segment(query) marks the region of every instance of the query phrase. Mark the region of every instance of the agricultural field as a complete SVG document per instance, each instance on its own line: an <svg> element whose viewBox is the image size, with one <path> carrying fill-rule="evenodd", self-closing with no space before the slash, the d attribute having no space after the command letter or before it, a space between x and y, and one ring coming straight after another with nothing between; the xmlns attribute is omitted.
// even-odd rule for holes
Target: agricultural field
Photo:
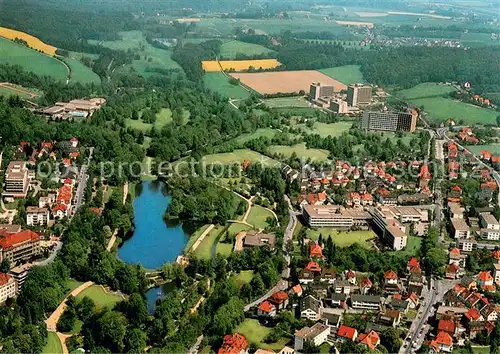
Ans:
<svg viewBox="0 0 500 354"><path fill-rule="evenodd" d="M268 210L258 205L253 205L251 208L249 215L247 219L247 222L255 227L255 228L264 229L269 225L266 221L268 217L274 218L272 217L274 217L272 213Z"/></svg>
<svg viewBox="0 0 500 354"><path fill-rule="evenodd" d="M93 285L86 289L76 296L76 298L79 302L85 295L93 300L97 307L102 308L106 307L111 308L117 303L123 300L122 296L114 293L109 293L105 291L101 285Z"/></svg>
<svg viewBox="0 0 500 354"><path fill-rule="evenodd" d="M42 354L48 354L61 353L63 352L61 343L55 332L48 332L48 334L47 343L43 349Z"/></svg>
<svg viewBox="0 0 500 354"><path fill-rule="evenodd" d="M429 116L432 121L442 121L451 118L458 122L463 121L467 124L491 124L496 125L496 116L499 114L494 110L481 107L455 100L439 97L433 97L431 98L424 98L411 100L410 103L414 104L419 107L424 107L424 110Z"/></svg>
<svg viewBox="0 0 500 354"><path fill-rule="evenodd" d="M250 344L255 344L259 348L264 349L268 349L276 351L276 352L283 348L287 343L289 339L281 339L275 343L265 343L265 339L270 332L271 332L271 328L265 327L260 324L258 320L254 319L249 319L247 318L240 324L236 330L237 333L244 335Z"/></svg>
<svg viewBox="0 0 500 354"><path fill-rule="evenodd" d="M481 150L486 150L495 155L500 155L500 144L491 144L487 145L479 145L467 146L467 149L471 151L474 155L479 155Z"/></svg>
<svg viewBox="0 0 500 354"><path fill-rule="evenodd" d="M92 83L98 85L101 81L99 76L88 67L83 64L77 59L66 58L63 60L67 63L71 70L71 79L70 81L74 82L78 82L84 84L90 84Z"/></svg>
<svg viewBox="0 0 500 354"><path fill-rule="evenodd" d="M319 71L324 74L347 85L355 83L361 83L365 82L362 74L360 70L360 65L346 65L344 66L334 67L330 68L320 69Z"/></svg>
<svg viewBox="0 0 500 354"><path fill-rule="evenodd" d="M202 61L202 65L203 69L207 72L230 71L244 71L248 70L252 67L256 69L272 69L277 67L282 64L275 59L257 59L255 60L226 60Z"/></svg>
<svg viewBox="0 0 500 354"><path fill-rule="evenodd" d="M0 37L2 37L11 40L18 38L26 41L29 47L42 52L48 55L52 56L56 55L57 48L43 42L38 38L26 33L19 31L3 27L0 27Z"/></svg>
<svg viewBox="0 0 500 354"><path fill-rule="evenodd" d="M243 42L237 40L233 40L225 43L221 46L221 50L220 54L222 58L227 59L235 59L237 56L237 54L243 54L248 56L261 55L265 54L270 56L275 54L274 51L261 45Z"/></svg>
<svg viewBox="0 0 500 354"><path fill-rule="evenodd" d="M16 95L22 98L27 99L34 99L39 98L40 94L34 90L32 90L22 87L24 86L17 85L10 83L5 83L0 83L0 96L3 96L8 97Z"/></svg>
<svg viewBox="0 0 500 354"><path fill-rule="evenodd" d="M347 89L346 85L318 71L312 70L303 70L299 71L285 71L273 72L251 73L233 73L230 75L239 80L244 84L262 94L291 93L297 93L300 91L309 92L310 86L312 82L319 82L332 85L335 87L335 91L339 91Z"/></svg>
<svg viewBox="0 0 500 354"><path fill-rule="evenodd" d="M263 100L266 105L267 106L271 108L292 107L300 107L298 108L310 107L310 104L304 97L300 96L298 97L283 97L267 99Z"/></svg>
<svg viewBox="0 0 500 354"><path fill-rule="evenodd" d="M239 85L234 85L230 83L227 77L224 73L220 72L209 72L204 75L203 80L205 87L210 90L218 93L223 96L230 98L237 99L244 99L250 97L250 92L246 90Z"/></svg>
<svg viewBox="0 0 500 354"><path fill-rule="evenodd" d="M337 246L342 247L347 247L355 243L357 243L362 246L366 248L371 248L372 246L368 241L377 237L375 233L371 230L365 231L338 231L334 229L328 228L320 228L316 229L308 229L306 233L308 238L312 240L318 240L320 234L322 235L323 239L328 238L331 234L332 240Z"/></svg>
<svg viewBox="0 0 500 354"><path fill-rule="evenodd" d="M297 157L301 158L310 159L313 161L319 161L323 162L327 160L329 156L329 151L321 149L310 149L306 147L304 143L300 143L302 144L297 144L292 146L276 145L270 146L269 149L270 152L282 155L288 158L294 153L295 153Z"/></svg>
<svg viewBox="0 0 500 354"><path fill-rule="evenodd" d="M279 164L279 162L275 160L251 150L245 149L239 149L229 153L221 153L203 156L207 165L218 163L221 164L232 164L234 163L241 164L245 161L249 161L252 163L261 163L267 166L275 166Z"/></svg>
<svg viewBox="0 0 500 354"><path fill-rule="evenodd" d="M315 122L312 129L303 124L298 125L305 133L310 134L317 134L323 137L331 136L334 137L339 136L350 129L353 123L347 122L327 123L319 122Z"/></svg>
<svg viewBox="0 0 500 354"><path fill-rule="evenodd" d="M140 60L134 60L131 67L141 75L145 77L159 75L153 71L155 68L167 70L172 69L182 70L180 66L171 58L171 51L154 47L146 41L143 33L139 31L128 31L126 32L120 32L121 40L117 41L104 41L90 40L89 43L96 45L98 44L111 49L128 51L129 49L140 55Z"/></svg>
<svg viewBox="0 0 500 354"><path fill-rule="evenodd" d="M0 64L18 65L22 67L24 70L33 72L38 75L43 76L49 76L62 81L67 79L68 71L64 64L60 61L56 59L3 38L0 38Z"/></svg>
<svg viewBox="0 0 500 354"><path fill-rule="evenodd" d="M243 144L254 139L257 139L261 137L273 138L276 134L277 130L269 128L258 128L254 133L246 134L241 135L236 138L235 139L236 143Z"/></svg>
<svg viewBox="0 0 500 354"><path fill-rule="evenodd" d="M430 97L443 96L455 91L455 89L453 86L434 83L422 83L412 88L400 91L396 93L396 95L405 99L412 99L425 98Z"/></svg>

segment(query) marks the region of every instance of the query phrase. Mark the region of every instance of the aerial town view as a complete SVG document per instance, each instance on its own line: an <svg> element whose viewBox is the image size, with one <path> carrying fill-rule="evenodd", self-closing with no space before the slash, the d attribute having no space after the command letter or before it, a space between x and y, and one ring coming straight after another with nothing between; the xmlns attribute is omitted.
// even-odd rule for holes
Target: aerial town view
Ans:
<svg viewBox="0 0 500 354"><path fill-rule="evenodd" d="M500 353L500 3L496 0L449 0L445 1L363 0L1 0L0 5L0 353L168 353L181 354Z"/></svg>

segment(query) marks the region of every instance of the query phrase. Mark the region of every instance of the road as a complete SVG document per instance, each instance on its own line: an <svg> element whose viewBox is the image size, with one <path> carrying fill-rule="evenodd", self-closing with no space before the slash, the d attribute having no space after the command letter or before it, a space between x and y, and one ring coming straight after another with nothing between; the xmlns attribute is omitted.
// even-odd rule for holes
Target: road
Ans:
<svg viewBox="0 0 500 354"><path fill-rule="evenodd" d="M45 266L53 262L55 259L58 253L61 249L63 244L61 241L58 241L54 249L51 253L48 258L42 261L38 262L33 262L33 266Z"/></svg>
<svg viewBox="0 0 500 354"><path fill-rule="evenodd" d="M277 292L282 290L286 290L288 287L288 281L282 279L278 281L278 282L274 287L261 297L258 299L248 304L243 308L245 312L249 311L252 307L256 306L267 299L268 298L273 294Z"/></svg>
<svg viewBox="0 0 500 354"><path fill-rule="evenodd" d="M77 191L75 195L75 204L73 216L77 212L83 203L84 195L86 187L88 180L88 167L92 158L94 148L90 146L89 151L89 155L86 164L82 165L78 177L78 184Z"/></svg>

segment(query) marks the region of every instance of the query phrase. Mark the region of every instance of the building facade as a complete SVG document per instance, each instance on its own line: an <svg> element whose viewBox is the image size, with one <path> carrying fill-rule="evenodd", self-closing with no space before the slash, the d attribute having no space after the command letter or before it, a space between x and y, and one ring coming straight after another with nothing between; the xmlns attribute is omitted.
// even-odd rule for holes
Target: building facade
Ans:
<svg viewBox="0 0 500 354"><path fill-rule="evenodd" d="M19 198L26 198L28 190L29 184L28 171L27 167L26 162L22 161L11 161L8 166L5 175L5 182L3 195L4 197Z"/></svg>
<svg viewBox="0 0 500 354"><path fill-rule="evenodd" d="M353 84L348 86L347 103L351 106L355 107L359 104L367 104L371 102L372 96L372 87L358 84Z"/></svg>
<svg viewBox="0 0 500 354"><path fill-rule="evenodd" d="M26 230L15 233L9 233L0 231L0 262L7 258L12 265L20 261L27 260L34 256L39 255L41 250L40 241L40 235L30 230Z"/></svg>
<svg viewBox="0 0 500 354"><path fill-rule="evenodd" d="M341 229L348 229L354 226L359 227L368 227L368 221L372 219L371 215L367 212L357 209L347 209L340 206L332 205L303 205L303 216L305 220L310 227L329 227Z"/></svg>
<svg viewBox="0 0 500 354"><path fill-rule="evenodd" d="M0 303L4 302L9 298L15 297L17 294L17 285L15 279L5 273L0 273Z"/></svg>
<svg viewBox="0 0 500 354"><path fill-rule="evenodd" d="M310 87L310 91L309 96L311 100L317 100L321 97L331 97L334 95L335 89L333 85L327 85L319 83L312 83Z"/></svg>
<svg viewBox="0 0 500 354"><path fill-rule="evenodd" d="M375 112L365 112L363 116L362 121L361 128L368 130L395 131L406 131L411 132L415 131L416 127L417 120L417 116L410 113L402 112Z"/></svg>
<svg viewBox="0 0 500 354"><path fill-rule="evenodd" d="M49 212L48 208L41 208L30 206L26 208L26 217L27 225L30 226L36 226L41 225L39 226L47 225L49 220Z"/></svg>

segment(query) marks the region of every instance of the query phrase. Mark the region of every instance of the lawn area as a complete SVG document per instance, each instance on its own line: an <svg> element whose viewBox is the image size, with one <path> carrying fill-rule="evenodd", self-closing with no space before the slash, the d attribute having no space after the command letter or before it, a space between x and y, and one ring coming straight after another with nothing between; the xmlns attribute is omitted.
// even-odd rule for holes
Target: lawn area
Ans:
<svg viewBox="0 0 500 354"><path fill-rule="evenodd" d="M229 153L222 153L203 156L207 165L216 163L223 164L230 164L235 163L242 164L246 160L247 160L253 163L261 163L267 166L274 166L280 163L275 160L263 155L248 149L239 149Z"/></svg>
<svg viewBox="0 0 500 354"><path fill-rule="evenodd" d="M412 236L408 236L407 245L405 250L403 251L405 252L409 255L417 255L420 249L422 241L422 237Z"/></svg>
<svg viewBox="0 0 500 354"><path fill-rule="evenodd" d="M355 243L357 243L364 247L369 248L373 247L368 241L372 239L377 237L375 233L371 230L363 231L364 230L356 231L338 231L334 229L328 228L319 228L317 229L308 229L306 233L308 238L312 240L318 240L320 234L322 233L323 239L327 239L331 234L333 242L340 247L347 247Z"/></svg>
<svg viewBox="0 0 500 354"><path fill-rule="evenodd" d="M218 239L220 234L223 230L223 226L217 226L212 229L212 230L204 239L195 251L194 253L196 257L207 260L211 259L211 251L214 244L217 240Z"/></svg>
<svg viewBox="0 0 500 354"><path fill-rule="evenodd" d="M236 99L244 99L250 97L250 92L244 89L240 86L229 83L228 78L221 72L209 72L204 75L203 80L205 87L210 90L216 92L225 97Z"/></svg>
<svg viewBox="0 0 500 354"><path fill-rule="evenodd" d="M114 294L106 293L103 288L99 285L92 285L76 296L76 298L79 302L83 297L87 296L93 300L97 307L102 308L106 307L111 308L117 303L123 300L121 296Z"/></svg>
<svg viewBox="0 0 500 354"><path fill-rule="evenodd" d="M272 153L280 154L288 158L294 153L300 158L302 157L307 159L309 158L313 161L326 161L329 156L329 151L321 149L307 148L305 143L302 143L291 146L277 145L273 145L269 147L269 151Z"/></svg>
<svg viewBox="0 0 500 354"><path fill-rule="evenodd" d="M422 83L412 88L400 91L395 94L398 96L407 99L414 99L428 97L443 96L455 91L455 88L451 86L434 83Z"/></svg>
<svg viewBox="0 0 500 354"><path fill-rule="evenodd" d="M263 100L266 105L271 108L292 107L310 107L310 104L304 97L301 96L297 97L286 97L272 98Z"/></svg>
<svg viewBox="0 0 500 354"><path fill-rule="evenodd" d="M203 226L197 229L194 233L190 235L188 242L185 247L184 250L185 253L187 253L192 246L199 237L209 226L210 225L203 225Z"/></svg>
<svg viewBox="0 0 500 354"><path fill-rule="evenodd" d="M71 70L71 78L70 82L78 82L84 84L88 84L93 83L97 85L101 83L100 77L94 72L89 68L76 59L68 58L64 58L64 61L67 63Z"/></svg>
<svg viewBox="0 0 500 354"><path fill-rule="evenodd" d="M65 286L68 290L68 294L69 293L75 289L82 284L84 284L81 282L73 279L69 279L65 282Z"/></svg>
<svg viewBox="0 0 500 354"><path fill-rule="evenodd" d="M409 103L414 104L419 107L424 106L424 111L427 112L431 120L436 121L442 121L451 118L457 121L463 120L467 124L496 124L496 119L497 113L493 110L442 97L431 97L411 100Z"/></svg>
<svg viewBox="0 0 500 354"><path fill-rule="evenodd" d="M349 130L353 123L348 122L326 123L319 122L315 122L313 128L309 128L304 124L298 125L305 133L310 134L317 134L323 137L331 136L333 137L340 136L344 132Z"/></svg>
<svg viewBox="0 0 500 354"><path fill-rule="evenodd" d="M31 93L34 95L40 95L40 92L36 92L35 90L28 89L20 85L8 84L8 87L4 86L0 86L0 96L10 97L11 96L18 96L21 98L29 99L33 99ZM16 90L17 87L20 90Z"/></svg>
<svg viewBox="0 0 500 354"><path fill-rule="evenodd" d="M235 138L235 141L240 144L243 144L254 139L260 138L261 137L265 137L272 138L276 135L277 131L277 130L269 128L259 128L253 133L241 135L239 137Z"/></svg>
<svg viewBox="0 0 500 354"><path fill-rule="evenodd" d="M255 228L261 228L263 229L268 226L266 219L269 217L274 217L272 213L268 210L258 205L253 205L251 208L247 221L249 224L254 225Z"/></svg>
<svg viewBox="0 0 500 354"><path fill-rule="evenodd" d="M249 56L265 54L273 55L274 51L263 46L256 44L249 43L243 42L237 40L233 40L225 43L221 46L221 50L220 54L222 59L235 59L237 56L237 54L243 54Z"/></svg>
<svg viewBox="0 0 500 354"><path fill-rule="evenodd" d="M48 334L47 343L43 349L42 354L51 354L62 353L62 346L60 341L55 332L48 332Z"/></svg>
<svg viewBox="0 0 500 354"><path fill-rule="evenodd" d="M360 66L356 65L344 65L346 66L332 67L333 68L320 69L319 71L326 75L335 79L347 85L353 83L363 83L364 81L363 76L360 70Z"/></svg>
<svg viewBox="0 0 500 354"><path fill-rule="evenodd" d="M258 348L265 349L270 349L276 351L281 350L287 343L289 339L281 339L275 343L265 343L264 340L266 336L271 332L271 328L265 327L260 324L258 320L254 319L246 319L237 327L236 332L241 334L245 336L249 343L254 343Z"/></svg>
<svg viewBox="0 0 500 354"><path fill-rule="evenodd" d="M239 273L234 274L230 277L233 279L234 279L239 286L240 287L244 285L245 284L249 284L250 282L253 278L254 274L253 270L245 270L247 271L242 271Z"/></svg>
<svg viewBox="0 0 500 354"><path fill-rule="evenodd" d="M156 115L156 120L154 123L154 127L159 131L164 126L172 122L172 113L170 109L166 108L162 108ZM153 125L153 124L143 122L142 119L134 120L129 118L125 120L126 126L134 129L143 131L146 135L149 133ZM184 123L187 123L190 114L189 111L184 110L183 113Z"/></svg>
<svg viewBox="0 0 500 354"><path fill-rule="evenodd" d="M243 224L237 223L232 223L227 230L228 233L236 235L238 233L242 231L247 231L251 229L252 228L248 226Z"/></svg>
<svg viewBox="0 0 500 354"><path fill-rule="evenodd" d="M479 155L481 150L486 150L490 152L495 155L500 154L500 144L490 144L488 145L479 145L467 146L467 149L474 153L475 155Z"/></svg>
<svg viewBox="0 0 500 354"><path fill-rule="evenodd" d="M54 58L3 38L0 38L0 64L18 65L22 67L24 70L33 72L40 76L49 76L62 81L67 79L68 72L63 63Z"/></svg>

